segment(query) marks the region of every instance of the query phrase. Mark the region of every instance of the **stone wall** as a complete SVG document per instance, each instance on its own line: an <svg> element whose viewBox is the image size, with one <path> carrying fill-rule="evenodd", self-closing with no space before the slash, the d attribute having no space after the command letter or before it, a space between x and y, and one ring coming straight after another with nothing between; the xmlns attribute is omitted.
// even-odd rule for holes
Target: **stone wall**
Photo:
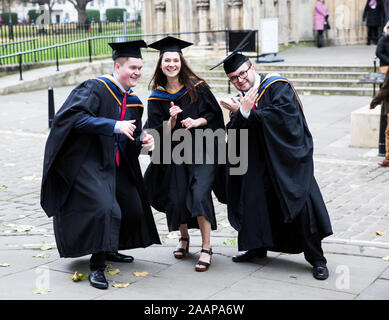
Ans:
<svg viewBox="0 0 389 320"><path fill-rule="evenodd" d="M203 30L246 29L252 29L259 30L261 18L279 18L279 43L286 45L303 41L314 41L315 35L313 24L314 8L316 0L143 0L142 23L144 33L186 32ZM331 43L337 45L357 44L365 42L367 33L365 24L362 20L362 15L366 0L327 0L326 3L330 13L329 21L332 29L327 32L327 36ZM225 37L223 33L217 34L208 34L182 35L181 38L194 42L204 47L211 45L216 48L225 48Z"/></svg>

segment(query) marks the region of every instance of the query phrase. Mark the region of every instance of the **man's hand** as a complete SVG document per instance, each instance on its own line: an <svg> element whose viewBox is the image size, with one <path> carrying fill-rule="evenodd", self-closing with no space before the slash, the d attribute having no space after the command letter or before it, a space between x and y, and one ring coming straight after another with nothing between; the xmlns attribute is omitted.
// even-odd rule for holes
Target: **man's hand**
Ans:
<svg viewBox="0 0 389 320"><path fill-rule="evenodd" d="M149 147L149 151L153 151L154 149L154 140L153 136L147 133L147 131L143 131L142 146L143 147Z"/></svg>
<svg viewBox="0 0 389 320"><path fill-rule="evenodd" d="M239 100L238 100L233 97L230 99L221 99L220 102L221 106L233 113L234 113L239 109L240 105L240 104Z"/></svg>
<svg viewBox="0 0 389 320"><path fill-rule="evenodd" d="M240 92L239 92L241 107L242 111L246 113L250 112L251 108L252 109L255 102L259 95L257 89L258 88L253 87L247 91L245 96L243 97L242 93Z"/></svg>
<svg viewBox="0 0 389 320"><path fill-rule="evenodd" d="M119 121L120 133L121 134L125 134L129 139L134 140L133 135L134 132L136 128L136 127L133 123L137 120L129 120L127 121Z"/></svg>
<svg viewBox="0 0 389 320"><path fill-rule="evenodd" d="M181 121L182 126L186 128L186 130L188 130L192 128L196 128L200 126L203 126L207 124L207 121L203 118L193 119L189 117Z"/></svg>

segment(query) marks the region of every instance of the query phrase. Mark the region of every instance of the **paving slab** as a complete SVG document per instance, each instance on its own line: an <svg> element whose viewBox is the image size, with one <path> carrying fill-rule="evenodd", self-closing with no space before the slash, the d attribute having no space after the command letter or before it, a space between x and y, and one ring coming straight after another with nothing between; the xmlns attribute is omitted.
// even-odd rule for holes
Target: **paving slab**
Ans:
<svg viewBox="0 0 389 320"><path fill-rule="evenodd" d="M251 276L256 277L270 279L288 282L311 287L316 287L336 291L354 294L358 294L376 280L388 266L387 262L379 258L363 257L349 255L331 254L326 254L327 261L327 265L330 275L328 279L323 281L318 281L312 277L312 266L306 262L302 254L297 255L281 255L256 272Z"/></svg>
<svg viewBox="0 0 389 320"><path fill-rule="evenodd" d="M362 292L356 299L357 300L389 300L389 280L387 279L377 279L373 284L363 291Z"/></svg>
<svg viewBox="0 0 389 320"><path fill-rule="evenodd" d="M288 282L259 278L252 275L235 283L230 287L223 290L214 295L212 298L223 300L350 300L355 298L354 294L345 293L316 287L306 286Z"/></svg>
<svg viewBox="0 0 389 320"><path fill-rule="evenodd" d="M189 300L193 299L197 300L212 299L213 295L250 274L262 266L254 264L242 265L234 263L227 257L217 255L213 255L211 266L207 272L195 272L194 267L198 259L199 255L192 255L187 258L165 269L151 277L146 277L142 283L136 283L130 286L131 291L125 290L115 291L104 297L104 299L145 299L149 300L162 299Z"/></svg>

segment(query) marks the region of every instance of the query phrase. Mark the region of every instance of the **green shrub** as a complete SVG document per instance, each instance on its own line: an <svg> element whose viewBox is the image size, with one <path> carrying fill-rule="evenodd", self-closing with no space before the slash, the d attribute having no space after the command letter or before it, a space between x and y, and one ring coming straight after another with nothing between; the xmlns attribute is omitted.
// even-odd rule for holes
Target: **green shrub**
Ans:
<svg viewBox="0 0 389 320"><path fill-rule="evenodd" d="M35 23L37 18L40 14L36 11L38 10L33 9L31 10L29 10L27 14L29 18L29 22L31 23Z"/></svg>
<svg viewBox="0 0 389 320"><path fill-rule="evenodd" d="M123 22L123 12L126 12L126 9L122 8L113 8L109 9L106 9L106 18L108 22L117 22L118 20L121 22Z"/></svg>
<svg viewBox="0 0 389 320"><path fill-rule="evenodd" d="M100 11L98 10L88 10L90 9L86 10L87 17L89 21L90 22L94 21L95 22L99 22L100 20Z"/></svg>
<svg viewBox="0 0 389 320"><path fill-rule="evenodd" d="M3 24L9 24L9 13L7 12L3 12L5 13L1 13L0 15L3 21ZM13 25L16 25L18 22L17 13L11 13L11 20Z"/></svg>

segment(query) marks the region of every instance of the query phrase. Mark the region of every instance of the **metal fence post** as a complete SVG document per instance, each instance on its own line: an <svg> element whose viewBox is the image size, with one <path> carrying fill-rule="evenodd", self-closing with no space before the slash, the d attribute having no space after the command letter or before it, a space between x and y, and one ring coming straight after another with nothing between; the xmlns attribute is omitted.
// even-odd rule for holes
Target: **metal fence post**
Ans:
<svg viewBox="0 0 389 320"><path fill-rule="evenodd" d="M53 88L49 87L51 88L48 88L48 123L49 129L51 129L54 116L55 111L54 110L54 103Z"/></svg>
<svg viewBox="0 0 389 320"><path fill-rule="evenodd" d="M55 47L56 51L56 64L57 70L55 71L59 71L59 63L58 50L58 46Z"/></svg>
<svg viewBox="0 0 389 320"><path fill-rule="evenodd" d="M91 64L92 60L92 54L91 43L91 39L88 39L88 45L89 57L89 61Z"/></svg>
<svg viewBox="0 0 389 320"><path fill-rule="evenodd" d="M17 55L19 56L19 66L20 80L23 80L22 75L22 56L21 54Z"/></svg>

